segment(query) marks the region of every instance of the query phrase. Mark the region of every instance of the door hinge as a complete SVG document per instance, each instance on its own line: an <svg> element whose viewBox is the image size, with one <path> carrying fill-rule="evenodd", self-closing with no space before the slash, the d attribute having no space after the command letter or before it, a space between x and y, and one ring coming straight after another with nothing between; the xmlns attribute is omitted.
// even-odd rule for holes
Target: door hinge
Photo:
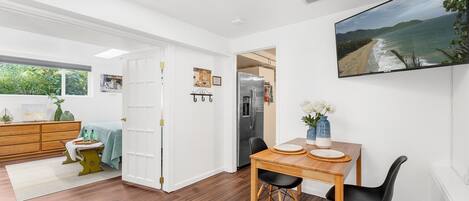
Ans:
<svg viewBox="0 0 469 201"><path fill-rule="evenodd" d="M164 177L160 177L159 180L160 184L163 185L164 183Z"/></svg>
<svg viewBox="0 0 469 201"><path fill-rule="evenodd" d="M165 121L166 120L162 119L160 121L160 125L162 128L165 124Z"/></svg>
<svg viewBox="0 0 469 201"><path fill-rule="evenodd" d="M160 69L163 71L165 67L165 63L166 62L162 61L160 63Z"/></svg>

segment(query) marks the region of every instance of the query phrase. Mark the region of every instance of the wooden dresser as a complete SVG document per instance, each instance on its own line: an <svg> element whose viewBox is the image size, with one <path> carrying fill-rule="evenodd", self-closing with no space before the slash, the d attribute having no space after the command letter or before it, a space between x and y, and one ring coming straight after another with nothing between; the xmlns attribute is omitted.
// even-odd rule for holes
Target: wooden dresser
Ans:
<svg viewBox="0 0 469 201"><path fill-rule="evenodd" d="M22 123L0 124L0 162L29 158L62 154L61 153L65 150L64 143L76 138L79 134L81 127L81 121L63 121L61 122L38 122Z"/></svg>

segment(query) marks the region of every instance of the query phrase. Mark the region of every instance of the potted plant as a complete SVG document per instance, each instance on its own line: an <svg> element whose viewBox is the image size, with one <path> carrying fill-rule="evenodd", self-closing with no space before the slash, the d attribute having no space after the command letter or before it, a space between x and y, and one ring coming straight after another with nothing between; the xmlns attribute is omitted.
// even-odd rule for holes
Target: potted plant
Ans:
<svg viewBox="0 0 469 201"><path fill-rule="evenodd" d="M0 119L0 121L6 124L8 124L12 122L13 120L13 116L9 114L8 110L5 108L3 111L3 113Z"/></svg>
<svg viewBox="0 0 469 201"><path fill-rule="evenodd" d="M326 114L335 112L334 106L323 101L306 101L301 104L302 111L306 114L302 117L302 121L309 127L307 133L307 144L317 145L323 147L329 147L331 143L330 142L330 125L328 120Z"/></svg>
<svg viewBox="0 0 469 201"><path fill-rule="evenodd" d="M49 97L54 103L57 107L56 111L54 115L54 121L60 121L60 119L62 115L63 111L62 110L61 105L64 101L64 99L60 99L59 97L52 93L53 94L49 94Z"/></svg>

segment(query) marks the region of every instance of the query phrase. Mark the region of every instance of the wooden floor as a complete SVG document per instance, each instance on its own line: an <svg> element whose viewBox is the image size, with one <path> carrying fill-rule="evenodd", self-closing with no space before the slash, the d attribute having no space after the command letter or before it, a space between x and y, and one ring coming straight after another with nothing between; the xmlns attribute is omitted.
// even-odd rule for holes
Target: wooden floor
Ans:
<svg viewBox="0 0 469 201"><path fill-rule="evenodd" d="M227 173L221 173L207 179L171 193L158 192L145 190L131 186L123 184L120 177L83 186L56 193L33 199L33 201L125 201L202 201L240 201L249 200L250 184L250 169L247 167L233 174ZM14 201L15 197L4 165L0 165L0 201ZM324 199L309 195L303 194L300 201L326 201ZM266 200L267 196L265 192L262 196L262 200Z"/></svg>

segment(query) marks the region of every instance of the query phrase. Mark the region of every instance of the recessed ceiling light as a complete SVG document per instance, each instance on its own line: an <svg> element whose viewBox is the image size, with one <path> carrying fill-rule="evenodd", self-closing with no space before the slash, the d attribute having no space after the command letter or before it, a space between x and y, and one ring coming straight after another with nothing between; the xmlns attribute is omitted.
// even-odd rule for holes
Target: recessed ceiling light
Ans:
<svg viewBox="0 0 469 201"><path fill-rule="evenodd" d="M241 18L238 17L234 19L231 21L232 24L237 25L243 24L245 21Z"/></svg>
<svg viewBox="0 0 469 201"><path fill-rule="evenodd" d="M111 49L107 50L103 52L99 53L93 56L107 59L109 59L123 55L129 53L128 51L116 49Z"/></svg>
<svg viewBox="0 0 469 201"><path fill-rule="evenodd" d="M318 0L306 0L304 1L308 4L310 4L317 1Z"/></svg>

